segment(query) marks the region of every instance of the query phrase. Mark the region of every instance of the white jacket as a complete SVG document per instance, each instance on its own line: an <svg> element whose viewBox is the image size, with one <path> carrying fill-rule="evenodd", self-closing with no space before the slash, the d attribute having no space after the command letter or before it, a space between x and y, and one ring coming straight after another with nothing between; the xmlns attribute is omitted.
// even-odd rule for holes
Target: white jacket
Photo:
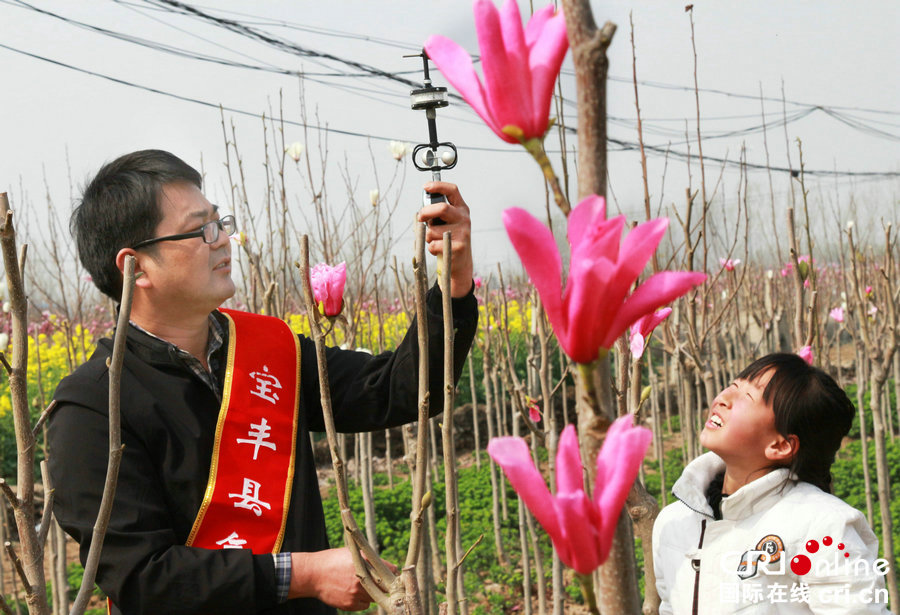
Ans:
<svg viewBox="0 0 900 615"><path fill-rule="evenodd" d="M653 553L657 588L661 598L660 615L715 615L737 613L742 615L857 614L888 613L884 578L887 562L877 559L878 542L862 514L841 500L791 476L788 469L775 470L746 485L721 501L722 520L715 521L705 493L712 479L726 468L723 460L713 453L706 453L689 464L672 489L677 501L662 509L653 529ZM808 573L800 574L806 561L812 566Z"/></svg>

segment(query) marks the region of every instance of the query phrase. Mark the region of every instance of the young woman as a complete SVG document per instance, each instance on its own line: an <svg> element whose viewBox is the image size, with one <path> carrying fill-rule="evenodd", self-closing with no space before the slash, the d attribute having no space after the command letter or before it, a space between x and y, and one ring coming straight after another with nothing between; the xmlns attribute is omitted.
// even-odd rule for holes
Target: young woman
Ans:
<svg viewBox="0 0 900 615"><path fill-rule="evenodd" d="M691 615L736 613L747 614L827 614L887 613L884 580L888 563L878 559L878 542L862 514L831 494L830 467L855 415L854 405L830 376L793 354L771 354L752 363L714 400L699 440L710 451L690 463L672 489L677 500L661 512L654 527L653 548L656 583L661 599L660 614Z"/></svg>

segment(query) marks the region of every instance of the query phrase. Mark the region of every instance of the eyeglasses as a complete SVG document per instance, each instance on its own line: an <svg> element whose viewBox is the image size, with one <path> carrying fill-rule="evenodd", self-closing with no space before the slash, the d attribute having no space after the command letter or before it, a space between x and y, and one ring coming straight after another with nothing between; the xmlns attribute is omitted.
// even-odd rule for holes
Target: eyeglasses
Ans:
<svg viewBox="0 0 900 615"><path fill-rule="evenodd" d="M236 222L233 215L227 215L220 219L209 222L201 226L198 230L187 233L171 235L153 238L141 241L134 245L131 249L137 249L163 241L170 241L201 237L206 244L210 244L214 243L218 240L220 231L224 232L228 236L233 235L236 231Z"/></svg>

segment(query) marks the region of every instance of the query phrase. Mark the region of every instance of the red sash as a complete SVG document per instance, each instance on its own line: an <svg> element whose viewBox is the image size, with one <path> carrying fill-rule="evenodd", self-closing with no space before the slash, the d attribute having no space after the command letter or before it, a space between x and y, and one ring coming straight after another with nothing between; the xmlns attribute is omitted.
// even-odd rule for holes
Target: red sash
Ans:
<svg viewBox="0 0 900 615"><path fill-rule="evenodd" d="M229 322L228 361L208 483L202 503L186 545L211 549L246 548L257 554L279 552L282 543L289 505L294 469L299 397L300 351L298 339L285 322L273 317L222 309Z"/></svg>

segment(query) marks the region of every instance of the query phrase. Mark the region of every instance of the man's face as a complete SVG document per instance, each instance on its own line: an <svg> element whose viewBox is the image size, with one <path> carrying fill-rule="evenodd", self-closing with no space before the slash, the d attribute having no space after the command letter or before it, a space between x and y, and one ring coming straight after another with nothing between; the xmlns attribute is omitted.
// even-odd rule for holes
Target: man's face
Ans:
<svg viewBox="0 0 900 615"><path fill-rule="evenodd" d="M228 235L220 230L217 240L211 244L206 244L202 237L160 242L152 247L152 251L144 269L153 285L154 299L163 308L210 312L234 294L235 287L231 277L231 247ZM186 181L164 185L160 201L162 218L153 236L158 237L192 232L209 222L219 219L219 214L204 196L198 187Z"/></svg>

